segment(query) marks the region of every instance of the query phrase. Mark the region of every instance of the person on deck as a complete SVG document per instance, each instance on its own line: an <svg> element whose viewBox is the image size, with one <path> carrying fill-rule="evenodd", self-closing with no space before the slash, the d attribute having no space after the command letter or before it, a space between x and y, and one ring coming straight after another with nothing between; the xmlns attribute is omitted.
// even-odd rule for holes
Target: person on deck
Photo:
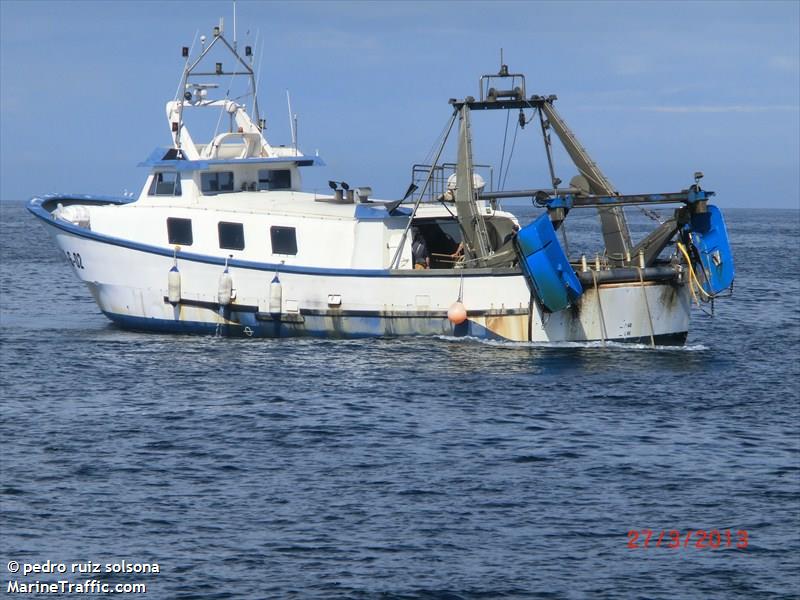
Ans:
<svg viewBox="0 0 800 600"><path fill-rule="evenodd" d="M430 269L430 253L424 239L418 229L414 228L412 231L412 250L414 269Z"/></svg>

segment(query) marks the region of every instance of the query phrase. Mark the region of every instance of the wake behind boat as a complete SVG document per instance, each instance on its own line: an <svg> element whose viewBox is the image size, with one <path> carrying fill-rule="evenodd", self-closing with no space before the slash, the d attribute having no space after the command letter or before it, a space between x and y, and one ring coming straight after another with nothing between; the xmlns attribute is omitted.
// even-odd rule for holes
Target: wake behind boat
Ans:
<svg viewBox="0 0 800 600"><path fill-rule="evenodd" d="M688 332L692 302L711 302L733 286L734 268L722 214L699 184L702 173L688 189L675 193L622 195L613 187L554 108L555 96L527 95L524 75L509 73L507 66L480 79L479 98L450 99L451 115L433 164L413 166L411 186L400 201L376 201L368 187L352 188L342 181L330 181L331 194L302 192L301 170L323 164L319 157L303 155L296 146L272 146L265 136L265 122L259 114L251 46L241 56L236 40L227 41L221 22L194 58L186 46L179 95L165 105L172 146L156 149L143 164L150 171L138 198L56 195L31 198L27 209L40 219L106 316L120 326L136 330L264 337L305 336L338 337L414 335L450 335L519 341L626 341L656 344L683 344ZM499 191L479 173L486 168L473 162L471 118L486 110L512 111L521 129L532 123L541 130L550 176L549 186ZM557 237L572 210L597 210L605 248L594 257L568 257ZM622 208L628 206L678 204L673 215L634 245ZM534 222L520 229L516 216L499 208L503 198L529 198L544 211ZM565 188L554 172L551 137L554 132L579 172ZM218 123L207 143L195 143L187 122L191 112L210 111ZM458 142L455 163L441 160L451 134ZM232 97L230 80L243 78L246 93Z"/></svg>

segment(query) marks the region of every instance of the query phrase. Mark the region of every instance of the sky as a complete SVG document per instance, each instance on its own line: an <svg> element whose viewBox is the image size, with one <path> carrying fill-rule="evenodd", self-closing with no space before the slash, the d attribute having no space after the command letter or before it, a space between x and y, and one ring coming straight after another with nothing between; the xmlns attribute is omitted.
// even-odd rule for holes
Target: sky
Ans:
<svg viewBox="0 0 800 600"><path fill-rule="evenodd" d="M238 43L254 45L259 63L259 98L271 144L291 143L285 91L291 91L292 111L298 115L299 146L307 155L318 151L327 165L304 170L304 188L326 190L329 178L372 187L377 198L400 198L410 181L412 164L426 161L451 113L448 98L478 95L478 77L498 72L501 47L510 71L526 73L527 94L558 95L556 107L619 192L675 192L690 186L694 171L704 171L703 187L717 192L716 203L723 207L800 208L800 1L722 2L247 2L236 2ZM183 63L179 50L225 18L225 33L232 38L232 1L165 2L60 2L0 0L0 200L20 200L51 192L111 194L140 190L147 171L135 166L156 147L171 143L163 105L175 95ZM549 186L541 139L534 126L519 132L505 188ZM506 118L498 113L474 116L475 162L500 166ZM577 172L561 151L556 156L556 174L567 183ZM507 157L514 129L513 114L505 148ZM454 160L455 146L448 144L446 158Z"/></svg>

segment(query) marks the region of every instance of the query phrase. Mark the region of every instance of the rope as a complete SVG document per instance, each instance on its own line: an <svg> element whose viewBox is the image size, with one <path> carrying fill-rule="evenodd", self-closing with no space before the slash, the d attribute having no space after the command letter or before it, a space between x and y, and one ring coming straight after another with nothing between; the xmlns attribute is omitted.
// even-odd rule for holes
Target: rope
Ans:
<svg viewBox="0 0 800 600"><path fill-rule="evenodd" d="M569 258L570 252L569 244L567 236L566 226L566 222L563 220L559 228L561 232L564 245L564 250L567 257Z"/></svg>
<svg viewBox="0 0 800 600"><path fill-rule="evenodd" d="M533 317L533 310L535 305L534 302L534 296L532 291L529 298L528 317L528 325L527 329L528 337L528 342L532 342Z"/></svg>
<svg viewBox="0 0 800 600"><path fill-rule="evenodd" d="M651 347L655 347L654 335L654 331L652 318L648 300L646 290L644 286L643 275L643 269L637 266L637 270L639 275L640 284L644 298L650 329L650 335Z"/></svg>
<svg viewBox="0 0 800 600"><path fill-rule="evenodd" d="M604 348L606 345L607 332L604 319L602 303L600 297L599 287L597 281L597 272L592 269L592 275L598 303L600 319L601 327L601 337Z"/></svg>
<svg viewBox="0 0 800 600"><path fill-rule="evenodd" d="M696 285L698 290L703 296L709 300L713 299L713 296L704 290L696 275L691 259L685 247L681 242L677 242L677 246L684 256L687 262L690 274L690 289L692 289L692 294L696 301L697 301L697 297L692 288L692 282ZM698 306L699 306L699 302L697 302Z"/></svg>
<svg viewBox="0 0 800 600"><path fill-rule="evenodd" d="M456 214L453 213L442 198L438 198L438 199L440 203L447 211L450 215L451 217L456 218Z"/></svg>

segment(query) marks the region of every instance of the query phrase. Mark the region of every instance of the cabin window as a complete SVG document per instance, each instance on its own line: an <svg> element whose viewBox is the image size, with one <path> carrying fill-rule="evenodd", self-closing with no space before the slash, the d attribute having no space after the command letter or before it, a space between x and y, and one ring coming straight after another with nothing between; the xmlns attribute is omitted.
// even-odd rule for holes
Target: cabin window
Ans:
<svg viewBox="0 0 800 600"><path fill-rule="evenodd" d="M233 172L229 171L223 172L206 172L201 174L201 188L203 193L211 193L230 192L234 191L234 181Z"/></svg>
<svg viewBox="0 0 800 600"><path fill-rule="evenodd" d="M291 171L287 169L285 170L260 170L258 174L258 190L272 190L291 189Z"/></svg>
<svg viewBox="0 0 800 600"><path fill-rule="evenodd" d="M151 196L181 196L181 191L180 178L177 172L160 172L154 174L148 194Z"/></svg>
<svg viewBox="0 0 800 600"><path fill-rule="evenodd" d="M175 218L170 218L167 218L167 227L169 244L174 245L191 246L193 242L192 225L191 219Z"/></svg>
<svg viewBox="0 0 800 600"><path fill-rule="evenodd" d="M270 229L272 252L274 254L297 255L296 229L292 227L288 227L272 226Z"/></svg>
<svg viewBox="0 0 800 600"><path fill-rule="evenodd" d="M218 224L219 245L221 249L243 250L245 246L243 227L242 223L220 222Z"/></svg>
<svg viewBox="0 0 800 600"><path fill-rule="evenodd" d="M265 190L269 190L269 181L270 183L269 176L270 172L267 170L260 170L258 173L258 190L260 191Z"/></svg>

